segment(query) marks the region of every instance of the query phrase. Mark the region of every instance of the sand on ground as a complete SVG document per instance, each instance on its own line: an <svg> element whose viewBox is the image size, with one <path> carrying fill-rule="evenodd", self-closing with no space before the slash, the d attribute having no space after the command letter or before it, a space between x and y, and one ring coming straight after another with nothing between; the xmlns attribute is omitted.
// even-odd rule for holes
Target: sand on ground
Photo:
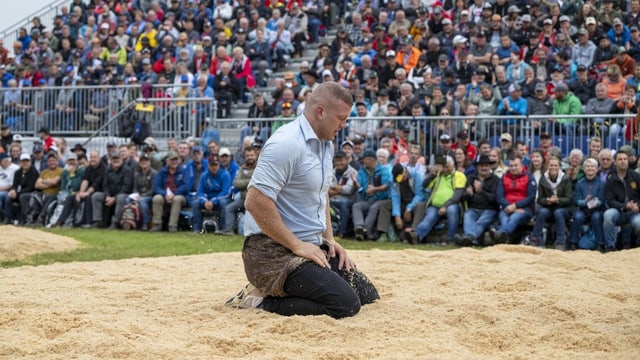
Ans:
<svg viewBox="0 0 640 360"><path fill-rule="evenodd" d="M82 245L80 242L69 237L44 232L39 230L9 225L2 225L0 228L0 261L16 260L40 253L51 252L61 252L74 250Z"/></svg>
<svg viewBox="0 0 640 360"><path fill-rule="evenodd" d="M324 316L284 317L258 310L238 310L225 307L223 302L245 284L240 254L236 253L94 262L0 269L0 359L106 359L533 359L640 359L640 249L606 254L594 252L563 252L518 246L496 246L480 250L469 249L435 252L410 249L401 251L351 251L352 256L378 287L382 297L379 302L365 306L356 317L338 320Z"/></svg>

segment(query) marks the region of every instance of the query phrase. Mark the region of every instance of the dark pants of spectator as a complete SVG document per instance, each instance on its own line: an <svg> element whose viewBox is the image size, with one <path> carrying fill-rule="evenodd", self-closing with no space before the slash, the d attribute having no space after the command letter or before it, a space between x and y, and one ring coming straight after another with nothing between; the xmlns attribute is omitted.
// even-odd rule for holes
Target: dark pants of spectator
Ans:
<svg viewBox="0 0 640 360"><path fill-rule="evenodd" d="M334 318L341 318L354 315L360 311L361 302L355 290L350 286L347 278L337 268L337 258L330 259L331 269L322 267L312 262L305 262L297 268L288 276L283 289L290 296L284 297L265 297L262 306L264 310L286 316L297 315L328 315Z"/></svg>
<svg viewBox="0 0 640 360"><path fill-rule="evenodd" d="M218 118L225 118L230 117L233 100L233 93L226 91L220 91L215 94L216 99L218 102Z"/></svg>
<svg viewBox="0 0 640 360"><path fill-rule="evenodd" d="M307 40L306 36L304 32L298 32L300 33L295 33L293 36L293 42L295 54L301 56L304 49L302 42Z"/></svg>
<svg viewBox="0 0 640 360"><path fill-rule="evenodd" d="M115 196L116 201L115 201L113 214L111 218L111 225L118 225L120 220L121 215L128 196L128 194L122 193ZM103 210L106 206L105 204L106 194L101 192L96 194L92 201L94 208L94 222L95 220L95 212L97 208L99 208L100 214L100 221L102 221L102 214Z"/></svg>
<svg viewBox="0 0 640 360"><path fill-rule="evenodd" d="M84 217L83 224L91 224L97 221L102 225L102 209L100 207L98 216L95 216L94 212L93 203L93 198L100 192L95 192L83 199L85 205L84 208Z"/></svg>

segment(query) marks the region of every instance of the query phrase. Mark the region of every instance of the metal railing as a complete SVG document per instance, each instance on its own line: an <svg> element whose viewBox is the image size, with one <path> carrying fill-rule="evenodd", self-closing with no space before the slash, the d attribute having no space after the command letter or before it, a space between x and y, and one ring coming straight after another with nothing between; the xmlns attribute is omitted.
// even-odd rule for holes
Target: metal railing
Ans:
<svg viewBox="0 0 640 360"><path fill-rule="evenodd" d="M18 39L18 32L21 27L25 27L29 33L30 30L31 22L34 17L39 17L43 25L50 29L53 27L55 16L60 13L60 9L63 5L72 3L70 0L57 0L33 13L12 25L8 27L0 33L0 38L2 38L6 47L11 48L12 43Z"/></svg>
<svg viewBox="0 0 640 360"><path fill-rule="evenodd" d="M507 133L511 135L513 142L521 141L531 150L540 147L540 133L547 133L551 138L553 146L558 147L565 156L573 149L580 149L587 155L590 140L594 137L599 137L603 148L617 149L626 144L633 144L636 148L640 147L637 139L626 139L627 122L636 118L636 114L571 115L492 116L431 117L404 117L366 118L352 117L348 119L347 127L340 132L336 139L337 145L347 139L351 139L358 133L362 134L367 148L377 149L382 138L390 136L397 137L400 126L408 127L409 131L406 141L421 145L424 154L430 154L437 149L440 135L446 132L455 143L457 133L463 130L467 132L471 142L476 143L482 139L487 139L492 147L499 147L501 134ZM272 131L274 123L284 121L280 118L262 118L258 119L243 118L219 119L217 124L238 129L238 145L245 136L257 136L266 141Z"/></svg>
<svg viewBox="0 0 640 360"><path fill-rule="evenodd" d="M54 134L60 136L107 137L123 137L132 120L146 120L151 126L152 134L161 137L176 137L199 136L203 127L211 125L216 118L216 101L212 98L193 98L193 89L186 87L184 92L172 85L156 86L152 88L153 98L143 99L139 84L134 86L82 87L10 88L4 89L0 94L2 123L10 126L13 132L28 136L36 136L40 128L46 127Z"/></svg>

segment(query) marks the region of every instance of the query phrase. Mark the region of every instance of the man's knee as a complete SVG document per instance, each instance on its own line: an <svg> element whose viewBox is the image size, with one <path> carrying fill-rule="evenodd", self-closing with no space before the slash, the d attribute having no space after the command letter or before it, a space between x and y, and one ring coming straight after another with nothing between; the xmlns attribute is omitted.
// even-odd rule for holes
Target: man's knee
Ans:
<svg viewBox="0 0 640 360"><path fill-rule="evenodd" d="M618 216L619 212L617 209L609 209L607 210L606 210L603 217L604 217L604 224L609 225L615 225L615 222Z"/></svg>

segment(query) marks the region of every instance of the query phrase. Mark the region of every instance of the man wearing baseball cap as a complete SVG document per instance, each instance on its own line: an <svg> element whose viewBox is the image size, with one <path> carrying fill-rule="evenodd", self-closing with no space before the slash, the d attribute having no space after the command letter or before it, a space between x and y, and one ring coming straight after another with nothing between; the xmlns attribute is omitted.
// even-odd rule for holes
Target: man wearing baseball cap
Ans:
<svg viewBox="0 0 640 360"><path fill-rule="evenodd" d="M228 172L222 168L219 159L219 155L213 154L207 158L207 169L201 179L196 196L192 203L193 215L192 221L193 225L193 233L200 233L202 226L202 212L207 211L211 212L217 210L220 215L222 226L225 221L225 208L228 202L228 196L231 185L231 179Z"/></svg>
<svg viewBox="0 0 640 360"><path fill-rule="evenodd" d="M186 197L188 192L188 175L185 169L179 163L179 157L177 152L173 151L168 151L166 158L167 165L160 170L154 180L154 196L152 200L153 206L153 227L150 231L161 231L163 224L163 216L165 208L169 208L169 213L168 228L169 232L176 232L178 228L178 222L180 214L180 210L187 205Z"/></svg>

